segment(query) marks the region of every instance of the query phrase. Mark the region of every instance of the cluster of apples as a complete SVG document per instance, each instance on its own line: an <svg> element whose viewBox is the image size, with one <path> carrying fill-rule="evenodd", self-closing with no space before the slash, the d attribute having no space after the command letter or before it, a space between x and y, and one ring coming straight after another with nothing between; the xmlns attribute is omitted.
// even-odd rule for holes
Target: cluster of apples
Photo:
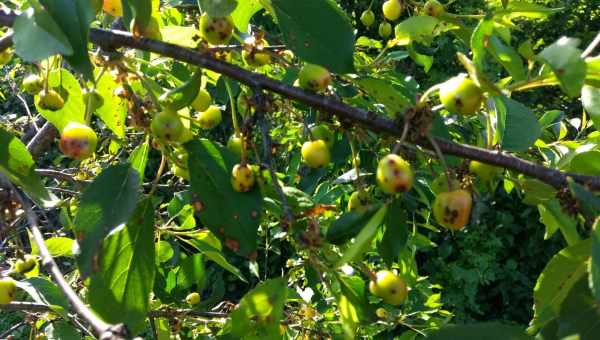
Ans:
<svg viewBox="0 0 600 340"><path fill-rule="evenodd" d="M401 16L404 11L404 5L401 0L387 0L382 5L382 11L383 15L386 20L382 21L379 25L378 30L379 35L384 39L389 37L392 32L392 26L389 21L395 21ZM428 0L425 4L422 9L423 14L436 17L442 15L445 11L444 7L438 0ZM369 8L363 12L360 17L360 20L365 27L369 27L375 23L375 13Z"/></svg>
<svg viewBox="0 0 600 340"><path fill-rule="evenodd" d="M14 300L17 286L15 281L9 277L0 278L0 304L9 304ZM12 268L12 272L19 274L24 275L32 271L36 267L38 266L38 261L36 256L30 254L26 254L26 255L19 259L15 262Z"/></svg>

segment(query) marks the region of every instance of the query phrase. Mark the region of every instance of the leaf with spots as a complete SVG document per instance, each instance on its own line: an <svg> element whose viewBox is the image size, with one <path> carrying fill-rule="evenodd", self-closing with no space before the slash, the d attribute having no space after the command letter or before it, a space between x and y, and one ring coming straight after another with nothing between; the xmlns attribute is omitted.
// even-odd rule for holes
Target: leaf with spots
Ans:
<svg viewBox="0 0 600 340"><path fill-rule="evenodd" d="M114 81L110 75L105 73L98 82L96 89L103 99L102 105L95 110L95 115L98 116L114 134L122 139L125 135L125 123L127 112L127 102L113 92L119 85Z"/></svg>
<svg viewBox="0 0 600 340"><path fill-rule="evenodd" d="M192 193L192 204L196 211L196 215L204 226L208 228L229 248L243 255L250 255L257 249L257 234L262 208L262 197L257 187L246 193L235 192L230 181L231 171L236 162L233 156L224 148L213 143L206 139L189 141L184 145L189 155L188 164L190 171L190 181Z"/></svg>
<svg viewBox="0 0 600 340"><path fill-rule="evenodd" d="M333 0L304 0L300 1L278 0L272 0L271 3L274 9L286 44L294 53L307 62L323 66L336 73L350 73L354 71L353 59L355 38L351 21Z"/></svg>
<svg viewBox="0 0 600 340"><path fill-rule="evenodd" d="M571 97L580 96L586 75L586 64L581 56L582 52L576 47L580 44L578 39L563 37L556 42L543 50L538 56L542 60L550 67L558 79L564 92Z"/></svg>

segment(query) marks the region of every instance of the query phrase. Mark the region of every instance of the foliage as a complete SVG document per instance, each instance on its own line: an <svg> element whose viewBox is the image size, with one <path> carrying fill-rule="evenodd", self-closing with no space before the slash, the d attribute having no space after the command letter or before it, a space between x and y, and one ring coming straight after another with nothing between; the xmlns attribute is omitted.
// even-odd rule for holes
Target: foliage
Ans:
<svg viewBox="0 0 600 340"><path fill-rule="evenodd" d="M592 339L598 324L600 198L588 182L565 181L560 188L538 172L560 170L598 177L600 70L596 49L586 58L581 55L600 29L600 11L593 1L449 1L436 17L423 15L424 1L403 1L390 38L381 38L382 0L281 0L165 1L109 0L71 3L63 0L13 1L0 6L21 11L11 28L13 47L0 73L0 218L3 273L17 279L16 301L34 302L54 312L28 314L0 312L0 330L25 321L13 336L46 334L50 338L83 338L82 327L98 325L71 306L45 266L21 273L15 263L29 254L40 257L46 249L34 239L34 220L39 219L47 249L82 302L106 323L124 324L132 335L153 338L285 339L290 338L474 338L554 339L574 335ZM503 152L544 166L524 176L513 162L478 174L467 160L441 153L432 137ZM474 198L472 210L445 204L441 216L462 216L470 222L446 230L431 212L436 196L459 187ZM58 130L61 148L51 141L38 156L27 145L46 121ZM264 91L264 80L245 71L270 77L280 86L298 86L309 91L285 88L297 100ZM199 65L186 64L172 49L149 38L194 48ZM42 93L27 93L18 85L30 73L43 78ZM65 136L65 128L74 122L92 128L96 135ZM371 288L377 272L387 272L391 290ZM50 108L43 95L53 90L61 99L59 107ZM111 28L132 31L107 46ZM348 111L352 107L370 112L361 125ZM66 142L81 149L97 148L78 157L62 147ZM375 22L367 27L359 18L368 8L375 13ZM380 133L382 121L393 125L403 136ZM446 80L467 78L469 92ZM73 321L71 312L80 313L85 326ZM473 160L486 162L479 148ZM408 286L407 299L396 290ZM200 301L185 300L196 292Z"/></svg>

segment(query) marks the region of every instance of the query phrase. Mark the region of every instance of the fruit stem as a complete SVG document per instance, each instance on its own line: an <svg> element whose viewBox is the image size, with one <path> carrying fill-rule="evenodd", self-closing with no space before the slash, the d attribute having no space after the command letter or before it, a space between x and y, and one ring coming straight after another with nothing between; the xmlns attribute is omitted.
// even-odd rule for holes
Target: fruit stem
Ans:
<svg viewBox="0 0 600 340"><path fill-rule="evenodd" d="M86 125L89 125L92 117L91 106L94 94L95 91L97 87L97 84L106 71L106 67L102 67L102 68L97 76L94 80L90 91L90 95L88 97L88 101L86 104L85 117L85 121Z"/></svg>
<svg viewBox="0 0 600 340"><path fill-rule="evenodd" d="M153 180L151 189L148 196L152 196L156 189L162 175L164 171L166 163L166 158L164 154L165 151L161 149L162 153L161 154L161 160L155 179Z"/></svg>
<svg viewBox="0 0 600 340"><path fill-rule="evenodd" d="M392 153L396 154L400 151L400 147L403 145L408 133L410 126L409 120L405 118L405 120L402 134L399 140L392 151Z"/></svg>
<svg viewBox="0 0 600 340"><path fill-rule="evenodd" d="M226 80L224 83L229 97L231 109L231 116L234 129L236 137L241 135L236 112L236 105L232 91L228 81Z"/></svg>
<svg viewBox="0 0 600 340"><path fill-rule="evenodd" d="M352 161L356 174L356 183L359 190L362 190L362 182L360 176L360 168L358 162L358 153L356 149L355 141L352 135L347 131L346 132L347 138L348 138L351 150L352 156Z"/></svg>
<svg viewBox="0 0 600 340"><path fill-rule="evenodd" d="M441 84L437 84L431 87L427 90L423 94L419 99L417 102L416 107L417 109L422 107L427 101L428 99L434 92L439 91Z"/></svg>
<svg viewBox="0 0 600 340"><path fill-rule="evenodd" d="M428 134L427 137L435 152L444 170L445 175L446 173L446 178L448 186L448 191L451 191L450 192L455 190L453 182L451 180L451 174L446 162L443 154L439 146L436 141L432 138L430 134Z"/></svg>
<svg viewBox="0 0 600 340"><path fill-rule="evenodd" d="M363 272L364 274L370 278L370 280L375 282L377 279L375 272L371 270L362 262L358 262L357 267L358 265L359 270Z"/></svg>

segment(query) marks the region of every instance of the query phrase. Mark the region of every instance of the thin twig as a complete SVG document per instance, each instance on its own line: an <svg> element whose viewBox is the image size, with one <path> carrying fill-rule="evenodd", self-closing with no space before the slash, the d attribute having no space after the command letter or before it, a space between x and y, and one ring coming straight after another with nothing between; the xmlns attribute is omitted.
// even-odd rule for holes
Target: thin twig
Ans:
<svg viewBox="0 0 600 340"><path fill-rule="evenodd" d="M586 58L590 55L597 46L600 45L600 32L599 32L594 39L588 46L582 54L581 57L585 59Z"/></svg>
<svg viewBox="0 0 600 340"><path fill-rule="evenodd" d="M103 339L119 340L127 338L127 329L123 324L117 325L112 325L105 322L99 318L88 308L74 291L66 280L50 253L45 243L41 232L38 226L38 220L29 203L19 191L18 189L11 184L13 191L17 198L21 203L27 217L30 232L42 258L42 265L50 274L70 303L74 311L84 319L97 333Z"/></svg>
<svg viewBox="0 0 600 340"><path fill-rule="evenodd" d="M27 324L25 321L21 321L0 334L0 339L6 339L10 335L20 328L26 325Z"/></svg>
<svg viewBox="0 0 600 340"><path fill-rule="evenodd" d="M13 44L12 35L13 37L13 33L12 31L7 33L1 38L0 39L0 53L11 47Z"/></svg>

